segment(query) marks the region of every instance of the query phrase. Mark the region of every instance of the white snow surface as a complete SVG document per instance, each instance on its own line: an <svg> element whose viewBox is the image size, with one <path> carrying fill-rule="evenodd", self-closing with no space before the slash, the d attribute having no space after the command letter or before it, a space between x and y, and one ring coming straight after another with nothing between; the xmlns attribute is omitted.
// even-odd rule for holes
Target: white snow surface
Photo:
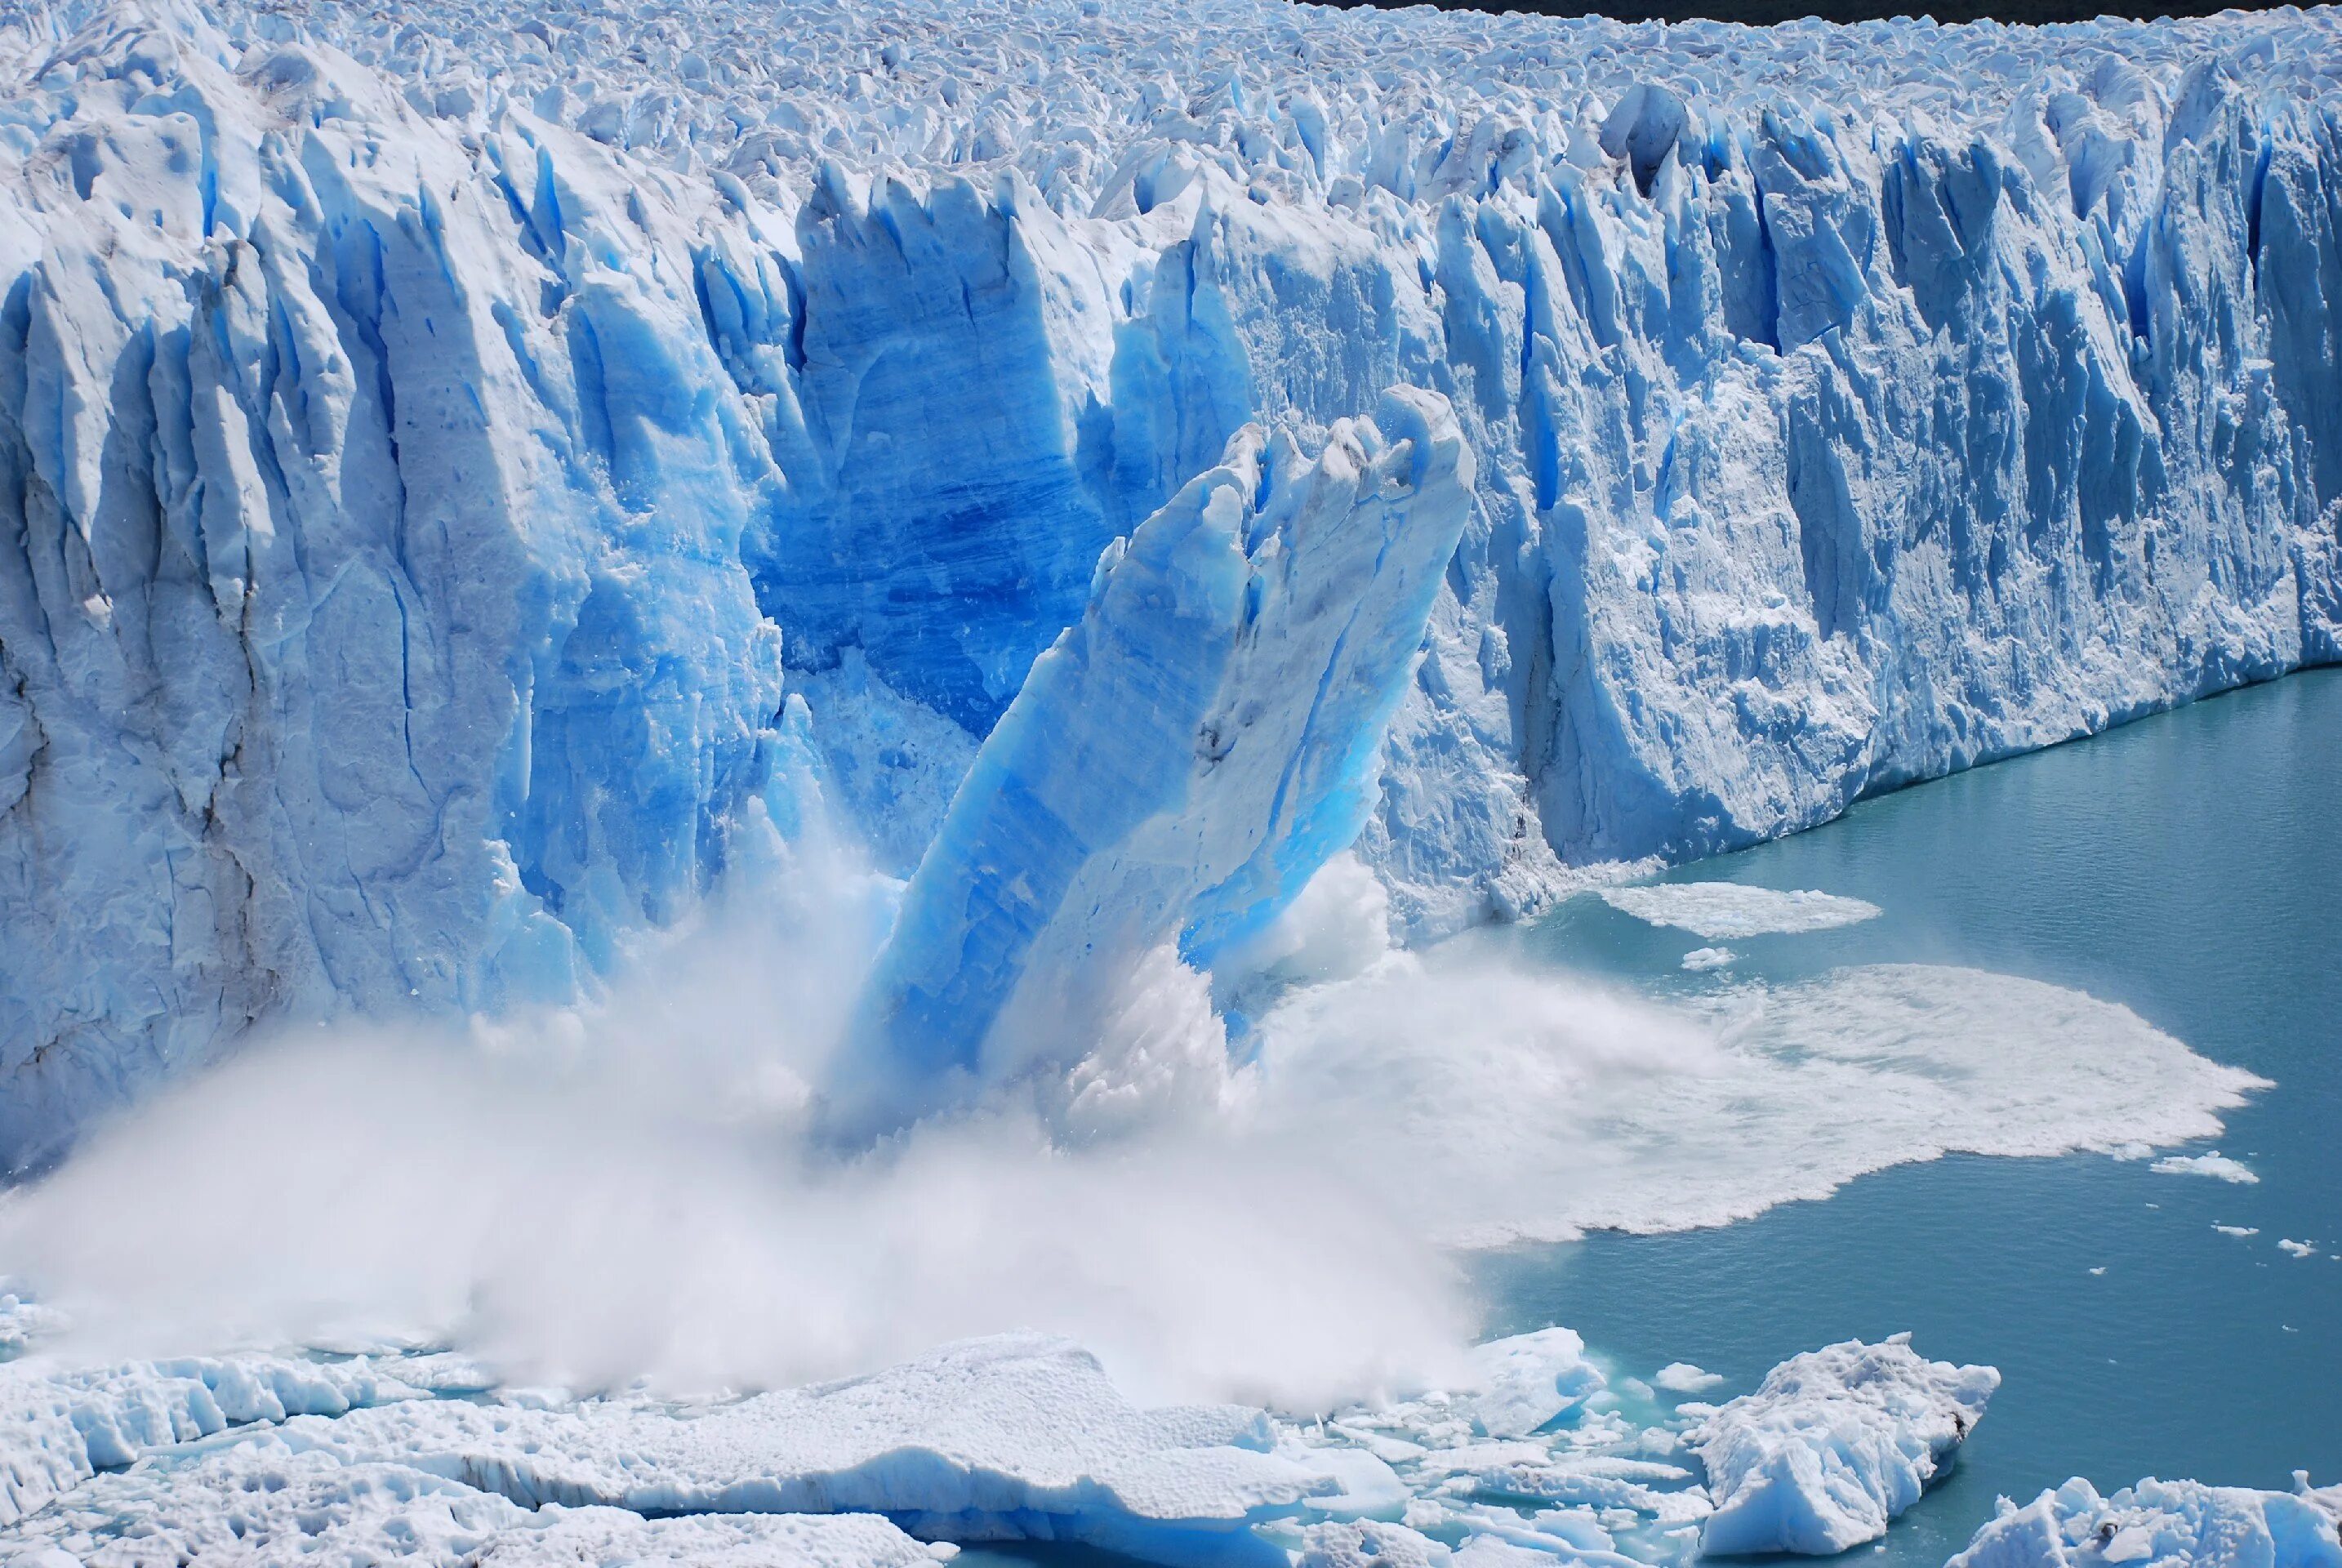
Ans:
<svg viewBox="0 0 2342 1568"><path fill-rule="evenodd" d="M1849 1342L1795 1357L1770 1371L1756 1392L1726 1403L1686 1433L1686 1443L1704 1463L1715 1507L1701 1541L1706 1555L1786 1552L1827 1556L1878 1537L1954 1460L1958 1447L1974 1430L2000 1379L1995 1368L1928 1362L1910 1349L1907 1333L1876 1345Z"/></svg>
<svg viewBox="0 0 2342 1568"><path fill-rule="evenodd" d="M2023 1508L2002 1497L1997 1517L1984 1526L1947 1568L2334 1568L2342 1562L2337 1523L2342 1516L2342 1485L2314 1491L2298 1473L2294 1493L2207 1485L2197 1482L2147 1480L2104 1497L2080 1477L2043 1493Z"/></svg>
<svg viewBox="0 0 2342 1568"><path fill-rule="evenodd" d="M1346 1563L1391 1553L1395 1563L1510 1563L1515 1553L1557 1554L1599 1568L1678 1562L1711 1504L1685 1438L1701 1433L1695 1415L1627 1409L1569 1331L1556 1327L1479 1346L1450 1387L1295 1420L1232 1405L1138 1409L1116 1393L1094 1360L1064 1340L1016 1334L951 1345L870 1375L792 1390L677 1403L631 1392L584 1397L555 1389L480 1387L475 1368L437 1352L325 1360L251 1355L78 1370L35 1356L0 1368L0 1475L8 1481L0 1558L10 1568L142 1568L161 1563L738 1564L740 1568L909 1568L950 1556L950 1543L1023 1539L1090 1542L1161 1564ZM1882 1408L1925 1436L1927 1413L1890 1400ZM1889 1357L1900 1348L1847 1345L1819 1355ZM1779 1368L1768 1390L1815 1357Z"/></svg>
<svg viewBox="0 0 2342 1568"><path fill-rule="evenodd" d="M869 1514L688 1516L652 1520L618 1509L550 1505L533 1511L466 1482L405 1465L355 1459L299 1433L267 1433L175 1463L101 1475L0 1543L13 1568L146 1568L150 1565L231 1563L261 1568L399 1563L450 1568L587 1568L616 1563L661 1568L924 1568L956 1549L918 1542L885 1519Z"/></svg>
<svg viewBox="0 0 2342 1568"><path fill-rule="evenodd" d="M1614 907L1651 924L1683 929L1712 941L1734 940L1771 934L1800 934L1858 924L1881 914L1878 906L1858 899L1811 890L1781 891L1722 882L1701 881L1601 889L1597 895Z"/></svg>
<svg viewBox="0 0 2342 1568"><path fill-rule="evenodd" d="M1633 26L1520 16L1331 12L1277 0L548 4L527 13L445 0L385 12L337 0L29 0L0 14L0 1158L15 1165L259 1022L415 1008L451 1017L585 996L720 890L790 874L782 844L828 820L904 877L1040 653L1085 614L1096 566L1256 424L1313 452L1398 385L1445 403L1469 461L1469 511L1422 621L1386 620L1354 667L1407 671L1396 700L1348 703L1306 749L1374 787L1355 845L1410 940L1546 903L1586 864L1700 854L1812 824L1875 789L2041 744L2342 651L2342 386L2337 386L2336 14L2324 10L2057 28ZM1322 861L1326 825L1233 791L1196 856ZM1274 875L1225 888L1229 930L1269 922L1295 886ZM1131 734L1207 761L1228 737Z"/></svg>

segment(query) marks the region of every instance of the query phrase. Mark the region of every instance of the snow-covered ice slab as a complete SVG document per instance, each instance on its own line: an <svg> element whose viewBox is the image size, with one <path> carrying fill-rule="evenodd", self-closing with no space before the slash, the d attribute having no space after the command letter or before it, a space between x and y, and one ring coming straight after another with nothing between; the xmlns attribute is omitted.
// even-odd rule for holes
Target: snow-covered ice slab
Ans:
<svg viewBox="0 0 2342 1568"><path fill-rule="evenodd" d="M2336 1568L2342 1563L2342 1539L2337 1539L2337 1519L2342 1519L2342 1486L2314 1490L2297 1474L2296 1492L2285 1493L2149 1479L2105 1497L2078 1476L2022 1507L2003 1497L1997 1517L1984 1526L1947 1568Z"/></svg>
<svg viewBox="0 0 2342 1568"><path fill-rule="evenodd" d="M1077 1539L1166 1563L1242 1559L1254 1551L1246 1530L1266 1521L1342 1513L1363 1489L1387 1501L1400 1493L1383 1463L1366 1453L1329 1458L1280 1441L1260 1412L1233 1405L1139 1410L1119 1395L1091 1356L1059 1339L1015 1335L952 1346L871 1376L696 1408L628 1397L540 1409L453 1403L355 1413L335 1422L288 1423L285 1437L354 1460L379 1461L471 1482L527 1506L597 1504L648 1513L846 1512L884 1513L916 1536L961 1539Z"/></svg>
<svg viewBox="0 0 2342 1568"><path fill-rule="evenodd" d="M675 1568L927 1568L956 1549L917 1541L886 1520L868 1514L686 1516L655 1520L612 1507L530 1509L462 1479L395 1463L350 1459L295 1433L273 1434L97 1478L15 1531L0 1533L0 1559L14 1568L151 1568L191 1563L279 1566L398 1563L424 1568L593 1568L613 1563Z"/></svg>
<svg viewBox="0 0 2342 1568"><path fill-rule="evenodd" d="M1927 1362L1909 1348L1907 1334L1876 1344L1848 1342L1795 1357L1770 1371L1757 1391L1726 1403L1687 1433L1686 1442L1705 1464L1715 1512L1706 1523L1701 1548L1707 1555L1788 1552L1826 1556L1877 1538L1953 1461L1960 1444L1972 1433L2000 1378L1995 1368Z"/></svg>
<svg viewBox="0 0 2342 1568"><path fill-rule="evenodd" d="M1398 1509L1408 1494L1384 1460L1357 1447L1313 1446L1246 1406L1136 1407L1116 1392L1094 1359L1062 1340L1016 1334L951 1346L866 1377L706 1404L496 1392L460 1398L475 1380L448 1356L393 1358L419 1381L403 1382L363 1361L315 1364L266 1356L127 1365L99 1373L0 1366L0 1563L45 1563L45 1552L127 1568L218 1551L268 1563L325 1549L335 1561L553 1563L624 1561L902 1568L936 1556L923 1542L1035 1538L1085 1541L1167 1564L1285 1562L1252 1528L1276 1520L1300 1524Z"/></svg>
<svg viewBox="0 0 2342 1568"><path fill-rule="evenodd" d="M430 1357L405 1362L395 1371L362 1357L325 1363L265 1355L129 1363L93 1369L53 1369L37 1357L0 1364L0 1526L9 1525L46 1506L101 1470L129 1464L149 1449L185 1443L237 1427L306 1415L336 1418L355 1409L398 1402L435 1400L441 1386L476 1387L481 1382L458 1357Z"/></svg>
<svg viewBox="0 0 2342 1568"><path fill-rule="evenodd" d="M1867 901L1811 890L1784 891L1719 882L1693 882L1600 889L1598 896L1614 907L1652 924L1683 929L1711 941L1738 940L1764 934L1808 933L1857 924L1877 917L1882 910Z"/></svg>
<svg viewBox="0 0 2342 1568"><path fill-rule="evenodd" d="M1554 1421L1605 1385L1603 1374L1586 1361L1583 1341L1573 1330L1556 1327L1486 1343L1474 1351L1474 1373L1479 1383L1470 1411L1481 1431L1495 1439L1526 1437Z"/></svg>
<svg viewBox="0 0 2342 1568"><path fill-rule="evenodd" d="M2022 1157L2173 1144L2220 1135L2221 1114L2267 1082L2197 1054L2124 1007L2039 982L1958 967L1904 964L1852 966L1792 984L1728 984L1657 1006L1452 951L1400 958L1356 982L1302 990L1265 1015L1257 1025L1268 1074L1253 1114L1264 1133L1302 1148L1331 1135L1376 1154L1355 1177L1432 1233L1477 1243L1568 1238L1598 1227L1647 1233L1730 1223L1785 1202L1824 1197L1859 1174L1956 1152Z"/></svg>

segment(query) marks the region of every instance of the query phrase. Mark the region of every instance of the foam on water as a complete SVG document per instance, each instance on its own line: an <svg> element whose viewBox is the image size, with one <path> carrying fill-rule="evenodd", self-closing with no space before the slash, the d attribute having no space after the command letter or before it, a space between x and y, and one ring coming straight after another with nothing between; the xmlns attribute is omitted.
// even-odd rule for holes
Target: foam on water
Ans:
<svg viewBox="0 0 2342 1568"><path fill-rule="evenodd" d="M1299 994L1265 1021L1264 1089L1256 1124L1296 1145L1337 1144L1376 1152L1358 1173L1435 1233L1479 1241L1565 1237L1596 1227L1652 1233L1726 1223L1791 1200L1821 1197L1864 1172L1952 1153L2038 1155L2205 1137L2260 1079L2206 1060L2127 1010L2061 987L1974 969L1907 964L1853 966L1797 985L1736 987L1672 1006L1581 982L1461 954L1395 958L1359 982Z"/></svg>

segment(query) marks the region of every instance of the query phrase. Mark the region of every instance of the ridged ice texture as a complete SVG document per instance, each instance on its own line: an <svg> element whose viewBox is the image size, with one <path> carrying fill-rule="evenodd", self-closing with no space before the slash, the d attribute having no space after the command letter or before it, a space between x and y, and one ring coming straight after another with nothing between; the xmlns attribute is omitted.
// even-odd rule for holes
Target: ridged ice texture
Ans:
<svg viewBox="0 0 2342 1568"><path fill-rule="evenodd" d="M465 1010L575 994L795 825L819 762L836 804L905 874L1034 657L1081 614L1097 553L1160 507L1254 420L1312 444L1399 383L1446 396L1476 463L1475 497L1358 844L1414 935L1538 905L1574 862L1699 854L1824 820L1863 791L1958 767L2342 652L2338 19L2329 11L2059 28L1645 26L1427 13L1328 13L1272 0L731 5L505 7L38 0L0 11L0 1154L14 1160L257 1019L341 1008Z"/></svg>
<svg viewBox="0 0 2342 1568"><path fill-rule="evenodd" d="M1171 942L1198 969L1286 905L1318 868L1355 840L1374 804L1378 741L1406 685L1430 604L1469 509L1473 462L1444 398L1399 386L1383 397L1377 420L1337 423L1319 454L1272 449L1256 425L1238 432L1222 459L1101 558L1087 609L1040 659L980 752L909 886L867 995L856 1095L882 1124L1056 1055L1066 1066L1085 1054L1118 984L1146 954Z"/></svg>
<svg viewBox="0 0 2342 1568"><path fill-rule="evenodd" d="M953 1554L918 1541L1038 1538L1096 1542L1166 1563L1281 1564L1285 1556L1248 1533L1253 1523L1338 1513L1356 1485L1397 1486L1380 1461L1283 1442L1269 1416L1249 1407L1194 1405L1141 1409L1119 1394L1090 1355L1063 1340L1026 1333L952 1344L871 1376L680 1407L643 1395L573 1399L544 1388L510 1401L475 1368L446 1354L325 1363L245 1354L68 1371L41 1359L0 1365L0 1561L38 1568L68 1563L122 1568L197 1561L256 1564L737 1564L741 1568L915 1568Z"/></svg>

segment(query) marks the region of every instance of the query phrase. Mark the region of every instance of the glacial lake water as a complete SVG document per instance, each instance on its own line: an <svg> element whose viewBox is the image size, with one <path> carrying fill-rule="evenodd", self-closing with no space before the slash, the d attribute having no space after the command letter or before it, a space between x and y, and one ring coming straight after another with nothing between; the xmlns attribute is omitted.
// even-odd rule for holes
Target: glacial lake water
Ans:
<svg viewBox="0 0 2342 1568"><path fill-rule="evenodd" d="M2076 1473L2107 1491L2149 1475L2281 1488L2300 1467L2322 1483L2342 1481L2342 670L2321 670L2221 696L2080 741L1861 803L1840 820L1800 835L1682 868L1666 881L1715 880L1856 895L1883 907L1881 918L1833 931L1734 940L1741 974L1791 980L1851 963L1945 962L2025 975L2121 1003L2204 1054L2273 1079L2216 1144L2260 1176L2247 1186L2093 1155L2037 1161L1956 1157L1862 1177L1827 1201L1788 1204L1736 1226L1660 1236L1610 1235L1484 1257L1477 1270L1496 1333L1566 1323L1628 1372L1686 1359L1728 1378L1710 1400L1748 1391L1779 1359L1833 1341L1908 1331L1930 1357L1997 1364L2006 1381L1954 1473L1858 1560L1937 1568L1991 1514L1996 1493L2025 1500ZM1556 964L1657 984L1702 942L1580 897L1511 939ZM2283 1238L2317 1243L2307 1259L2279 1249Z"/></svg>
<svg viewBox="0 0 2342 1568"><path fill-rule="evenodd" d="M1882 906L1880 918L1834 930L1731 940L1739 977L1794 981L1856 963L1955 964L2027 976L2122 1003L2203 1054L2272 1079L2216 1144L2257 1173L2253 1186L2153 1171L2149 1161L1957 1157L1892 1168L1736 1225L1664 1235L1597 1234L1575 1243L1482 1254L1474 1265L1492 1335L1566 1323L1623 1376L1686 1359L1727 1379L1703 1397L1718 1402L1754 1388L1767 1368L1803 1349L1908 1330L1930 1357L1996 1364L2006 1380L1956 1469L1877 1543L1846 1554L1865 1568L1939 1568L1991 1514L1997 1493L2024 1501L2077 1473L2107 1492L2149 1475L2281 1488L2303 1467L2325 1483L2342 1474L2342 669L2306 673L2137 722L2104 734L1860 803L1841 820L1783 841L1681 868L1665 881L1721 881L1854 895ZM1692 984L1679 960L1705 939L1646 924L1585 896L1539 922L1484 938L1556 965L1662 991ZM1126 1568L1127 1560L1081 1547L1021 1546L964 1553L966 1568ZM2317 1240L2313 1257L2289 1256L2279 1239Z"/></svg>

